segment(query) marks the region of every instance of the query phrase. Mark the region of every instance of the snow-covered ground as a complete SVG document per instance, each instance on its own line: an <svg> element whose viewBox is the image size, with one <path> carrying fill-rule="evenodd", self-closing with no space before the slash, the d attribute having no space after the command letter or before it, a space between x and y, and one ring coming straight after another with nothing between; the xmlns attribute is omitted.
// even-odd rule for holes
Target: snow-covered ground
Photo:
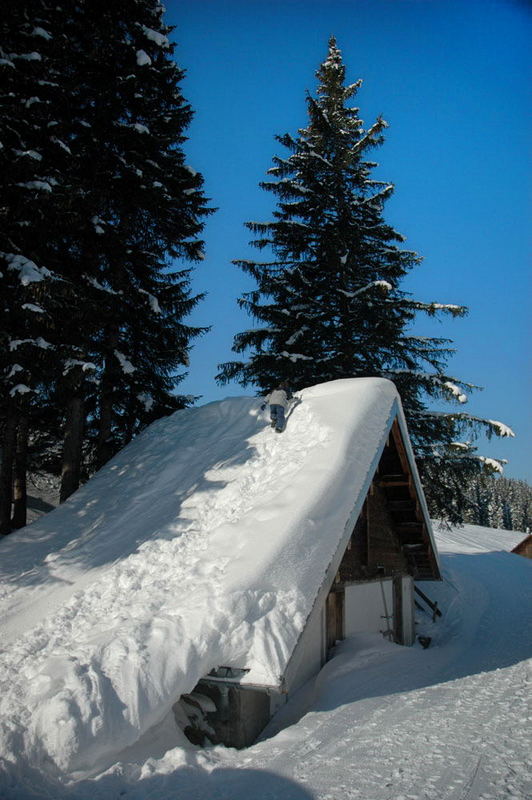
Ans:
<svg viewBox="0 0 532 800"><path fill-rule="evenodd" d="M267 652L268 626L290 628L290 614L302 609L298 593L278 599L273 586L230 594L222 577L238 543L230 534L245 515L267 525L267 508L277 504L284 489L282 474L293 476L324 454L335 435L335 421L322 415L322 400L309 397L294 412L282 437L269 430L255 400L240 398L185 412L155 424L64 506L0 543L0 611L2 615L0 667L0 799L51 798L115 798L166 800L305 800L503 800L530 797L530 687L532 562L508 552L523 535L474 527L436 531L445 581L422 586L444 611L436 622L419 611L417 632L433 637L429 649L397 647L376 635L359 635L339 644L334 658L271 722L260 743L246 750L194 748L183 740L165 709L180 687L178 676L189 675L192 681L255 642L250 629L262 627L263 657L274 663L279 654ZM205 558L205 531L221 527L231 548L216 568Z"/></svg>

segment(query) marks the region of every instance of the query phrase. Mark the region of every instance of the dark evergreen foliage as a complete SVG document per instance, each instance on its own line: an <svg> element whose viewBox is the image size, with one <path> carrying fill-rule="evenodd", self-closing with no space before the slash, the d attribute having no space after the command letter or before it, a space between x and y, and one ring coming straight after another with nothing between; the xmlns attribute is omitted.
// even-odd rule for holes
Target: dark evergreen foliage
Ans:
<svg viewBox="0 0 532 800"><path fill-rule="evenodd" d="M463 306L417 301L401 289L401 282L421 258L401 246L405 239L383 219L384 206L395 187L372 176L376 165L370 153L382 143L386 122L380 117L366 130L356 107L350 105L362 81L345 86L345 68L334 38L330 40L327 60L319 67L317 97L307 96L308 124L294 136L287 134L276 138L288 152L287 157L274 157L269 179L259 185L276 196L277 206L272 221L245 223L255 236L252 245L274 256L262 261L242 260L234 262L256 280L257 288L241 297L238 304L249 312L256 326L236 336L233 348L236 353L250 352L247 359L222 364L217 379L222 383L233 379L267 390L283 378L295 388L344 377L382 376L394 380L401 395L419 463L436 512L460 520L464 504L454 491L467 474L475 474L479 466L470 442L455 444L461 432L484 427L490 433L507 433L506 427L459 412L441 413L432 411L432 401L466 402L466 391L475 387L445 373L446 362L452 352L450 340L412 335L411 325L417 314L461 316L467 312ZM435 477L441 464L453 464L450 483L443 487Z"/></svg>
<svg viewBox="0 0 532 800"><path fill-rule="evenodd" d="M59 174L64 160L49 137L42 135L49 120L49 108L57 99L57 75L51 64L57 53L57 44L48 31L54 13L42 2L12 4L3 10L0 25L0 86L2 113L0 117L0 292L1 299L0 336L0 414L1 418L0 507L0 533L9 532L11 525L12 483L20 472L25 453L24 440L28 426L28 418L34 410L37 387L45 379L53 361L53 348L50 341L50 294L59 281L49 264L52 248L50 243L57 221ZM17 511L15 523L19 525L25 514ZM23 484L18 480L17 494L24 494Z"/></svg>
<svg viewBox="0 0 532 800"><path fill-rule="evenodd" d="M203 258L200 236L208 210L202 189L203 177L186 164L182 147L192 111L179 89L184 73L176 65L162 6L154 0L125 0L114 3L84 0L63 7L43 0L9 4L2 14L2 49L0 53L3 111L0 127L1 210L0 269L3 308L0 331L2 384L2 532L8 531L15 441L28 418L29 455L47 461L38 450L43 442L52 443L58 426L64 430L62 500L76 488L83 470L103 463L148 422L189 402L174 392L186 366L192 339L204 330L186 325L184 318L202 297L190 295L190 264ZM82 452L89 456L91 464L82 466ZM52 461L57 465L57 448L54 444Z"/></svg>

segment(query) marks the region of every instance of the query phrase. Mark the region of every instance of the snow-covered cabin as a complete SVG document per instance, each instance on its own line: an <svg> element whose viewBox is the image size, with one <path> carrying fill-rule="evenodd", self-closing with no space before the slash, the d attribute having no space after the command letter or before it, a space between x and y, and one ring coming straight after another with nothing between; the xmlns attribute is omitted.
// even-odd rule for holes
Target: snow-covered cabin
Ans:
<svg viewBox="0 0 532 800"><path fill-rule="evenodd" d="M397 391L391 382L380 379L350 379L321 384L301 391L281 436L271 429L258 397L236 397L177 412L152 424L60 507L0 542L0 757L16 762L25 757L33 768L53 764L66 773L106 768L132 745L149 747L155 735L182 737L174 721L199 741L206 729L213 740L241 747L254 740L277 709L323 665L335 641L358 631L377 631L399 643L410 644L414 638L412 581L439 579L439 564L428 515Z"/></svg>
<svg viewBox="0 0 532 800"><path fill-rule="evenodd" d="M324 665L336 641L362 631L380 632L391 641L408 646L415 641L414 612L414 581L440 580L438 557L424 495L411 447L399 397L392 383L379 379L352 379L323 384L304 391L302 407L309 406L312 414L308 424L327 432L303 469L283 478L285 501L276 496L267 524L279 547L272 566L268 547L264 554L251 530L245 547L265 563L256 565L264 582L270 582L275 591L286 592L299 585L307 601L307 609L296 618L289 645L279 629L271 627L268 648L277 655L277 681L265 680L257 672L255 655L249 654L213 669L175 709L178 717L184 707L193 724L184 727L192 738L206 730L212 740L239 747L251 744L280 706ZM287 445L299 411L296 406L285 433Z"/></svg>

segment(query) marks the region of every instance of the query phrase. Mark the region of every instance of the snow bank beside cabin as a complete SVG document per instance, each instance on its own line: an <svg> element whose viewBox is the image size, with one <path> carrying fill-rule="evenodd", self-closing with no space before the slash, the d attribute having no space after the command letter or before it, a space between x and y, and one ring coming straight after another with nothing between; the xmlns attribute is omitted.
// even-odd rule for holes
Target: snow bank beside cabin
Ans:
<svg viewBox="0 0 532 800"><path fill-rule="evenodd" d="M10 762L26 762L39 769L61 774L103 766L169 714L172 704L215 666L226 665L249 668L248 680L277 685L359 493L378 456L376 449L396 408L397 396L392 383L378 379L335 381L303 391L281 437L271 430L257 398L233 398L177 413L153 424L59 509L0 543L0 716L0 756Z"/></svg>

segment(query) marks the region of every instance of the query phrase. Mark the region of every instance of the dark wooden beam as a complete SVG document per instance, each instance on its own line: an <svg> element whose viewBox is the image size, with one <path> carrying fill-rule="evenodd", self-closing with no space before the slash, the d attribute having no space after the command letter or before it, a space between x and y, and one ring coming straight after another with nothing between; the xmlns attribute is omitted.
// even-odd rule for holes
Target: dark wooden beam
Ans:
<svg viewBox="0 0 532 800"><path fill-rule="evenodd" d="M378 481L378 485L382 487L395 486L409 486L410 481L408 475L404 474L398 474L396 475L384 475L380 477Z"/></svg>
<svg viewBox="0 0 532 800"><path fill-rule="evenodd" d="M388 505L392 511L416 511L416 503L409 496L407 499L388 499Z"/></svg>

